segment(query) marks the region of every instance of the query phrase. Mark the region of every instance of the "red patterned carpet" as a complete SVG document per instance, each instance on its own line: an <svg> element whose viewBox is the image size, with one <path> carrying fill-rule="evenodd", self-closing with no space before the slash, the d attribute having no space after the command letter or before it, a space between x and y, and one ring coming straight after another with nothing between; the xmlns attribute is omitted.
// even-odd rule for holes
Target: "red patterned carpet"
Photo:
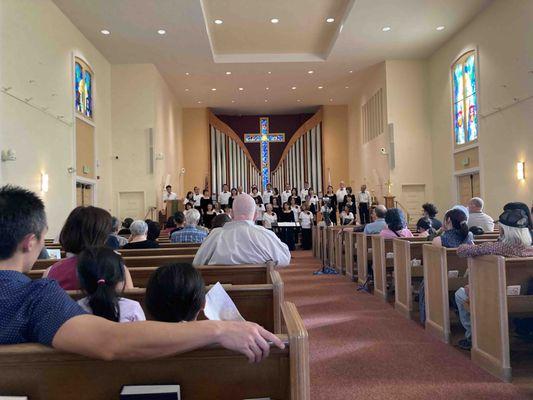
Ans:
<svg viewBox="0 0 533 400"><path fill-rule="evenodd" d="M469 399L522 399L533 398L515 385L503 383L477 367L466 357L457 350L433 338L414 322L403 317L390 306L372 295L356 291L354 283L344 276L313 276L312 272L320 267L319 261L313 258L310 251L295 251L291 266L281 271L285 286L286 299L295 303L309 332L311 369L311 394L313 400L380 399Z"/></svg>

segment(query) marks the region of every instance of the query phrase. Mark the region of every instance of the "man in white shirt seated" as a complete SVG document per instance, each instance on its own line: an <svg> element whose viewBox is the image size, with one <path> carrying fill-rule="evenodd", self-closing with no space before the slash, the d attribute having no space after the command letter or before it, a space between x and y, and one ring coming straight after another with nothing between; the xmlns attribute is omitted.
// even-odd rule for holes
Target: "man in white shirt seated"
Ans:
<svg viewBox="0 0 533 400"><path fill-rule="evenodd" d="M468 203L468 208L469 212L468 223L469 228L474 226L479 227L485 232L494 232L494 222L493 218L483 212L484 202L480 197L473 197Z"/></svg>
<svg viewBox="0 0 533 400"><path fill-rule="evenodd" d="M229 190L229 186L226 184L224 184L221 192L218 197L218 201L223 211L224 210L228 207L229 201L230 196L231 198L231 193Z"/></svg>
<svg viewBox="0 0 533 400"><path fill-rule="evenodd" d="M379 205L375 207L374 212L376 217L376 221L366 224L364 230L364 234L379 234L383 229L387 227L385 220L385 216L388 209L383 205Z"/></svg>
<svg viewBox="0 0 533 400"><path fill-rule="evenodd" d="M304 184L304 188L301 190L300 195L301 200L304 201L304 200L307 196L309 191L309 186L310 188L309 182L305 181Z"/></svg>
<svg viewBox="0 0 533 400"><path fill-rule="evenodd" d="M172 188L171 185L167 185L163 194L163 200L166 204L167 200L177 200L177 196L176 193L172 192Z"/></svg>
<svg viewBox="0 0 533 400"><path fill-rule="evenodd" d="M278 266L286 266L290 265L291 255L289 249L274 233L254 223L256 210L256 205L252 197L247 194L240 194L234 199L232 208L233 220L227 223L221 228L213 230L201 245L193 261L193 265L205 265L222 264L226 265L249 264L260 264L270 261L276 262Z"/></svg>
<svg viewBox="0 0 533 400"><path fill-rule="evenodd" d="M289 202L289 199L291 195L291 188L290 184L286 183L285 186L285 190L281 193L281 197L282 203L280 206L282 206L284 202Z"/></svg>

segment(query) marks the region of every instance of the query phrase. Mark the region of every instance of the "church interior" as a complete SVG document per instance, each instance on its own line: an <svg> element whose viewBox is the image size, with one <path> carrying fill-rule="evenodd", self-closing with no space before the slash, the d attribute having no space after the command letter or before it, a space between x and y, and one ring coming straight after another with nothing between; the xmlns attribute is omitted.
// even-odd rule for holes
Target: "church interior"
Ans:
<svg viewBox="0 0 533 400"><path fill-rule="evenodd" d="M158 267L168 261L191 263L198 248L173 248L165 225L176 210L184 211L190 191L192 208L206 216L200 196L231 210L223 193L250 193L265 216L255 222L266 227L268 208L277 192L290 209L290 189L298 191L298 211L311 214L308 248L301 228L290 239L291 261L289 267L262 267L264 289L259 300L238 286L257 284L235 268L223 272L200 265L206 286L222 282L244 317L257 314L258 323L285 340L290 350L272 349L268 358L250 367L245 358L227 350L204 348L158 361L95 361L39 349L13 351L0 343L0 378L0 395L33 399L90 398L135 398L118 394L124 385L180 384L182 399L533 399L533 328L527 339L517 338L516 321L533 320L533 255L464 257L418 240L418 221L428 217L423 204L432 203L443 223L454 206L471 209L471 200L482 199L481 210L501 225L471 235L476 246L506 235L504 206L514 201L527 205L530 230L533 223L533 0L0 0L0 185L18 185L35 193L44 201L48 227L46 244L68 253L60 237L65 222L75 207L97 206L119 220L152 220L162 224L159 252L122 254L136 287L146 288L148 275L141 278L134 269ZM376 219L378 204L399 211L415 239L366 235L365 225ZM323 199L349 187L354 209L343 194L331 208ZM277 204L278 235L285 244L289 226L281 223L283 204ZM39 259L28 276L36 280L51 264ZM465 334L464 312L472 326L467 348L456 345ZM466 311L461 311L459 292L466 286ZM289 224L304 228L305 221L296 214Z"/></svg>

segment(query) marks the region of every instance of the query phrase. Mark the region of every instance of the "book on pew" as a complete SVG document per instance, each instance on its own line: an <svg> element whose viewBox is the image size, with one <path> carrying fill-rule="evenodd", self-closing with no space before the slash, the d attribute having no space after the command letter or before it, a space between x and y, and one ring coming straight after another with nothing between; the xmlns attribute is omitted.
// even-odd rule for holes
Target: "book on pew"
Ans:
<svg viewBox="0 0 533 400"><path fill-rule="evenodd" d="M239 312L235 304L219 282L217 282L209 291L206 295L206 302L204 310L204 314L209 320L230 321L245 321Z"/></svg>
<svg viewBox="0 0 533 400"><path fill-rule="evenodd" d="M180 385L126 385L122 387L120 395L120 400L180 400L181 397L180 392Z"/></svg>

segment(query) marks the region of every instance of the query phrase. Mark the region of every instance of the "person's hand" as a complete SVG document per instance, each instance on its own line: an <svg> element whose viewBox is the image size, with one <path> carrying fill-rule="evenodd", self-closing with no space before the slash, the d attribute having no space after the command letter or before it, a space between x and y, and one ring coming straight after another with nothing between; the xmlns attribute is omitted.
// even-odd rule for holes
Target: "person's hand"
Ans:
<svg viewBox="0 0 533 400"><path fill-rule="evenodd" d="M220 323L220 334L219 343L225 348L239 352L245 355L251 363L254 362L258 363L269 355L270 348L269 341L281 349L285 347L284 343L275 335L266 330L257 324L248 322L239 322L225 321Z"/></svg>

